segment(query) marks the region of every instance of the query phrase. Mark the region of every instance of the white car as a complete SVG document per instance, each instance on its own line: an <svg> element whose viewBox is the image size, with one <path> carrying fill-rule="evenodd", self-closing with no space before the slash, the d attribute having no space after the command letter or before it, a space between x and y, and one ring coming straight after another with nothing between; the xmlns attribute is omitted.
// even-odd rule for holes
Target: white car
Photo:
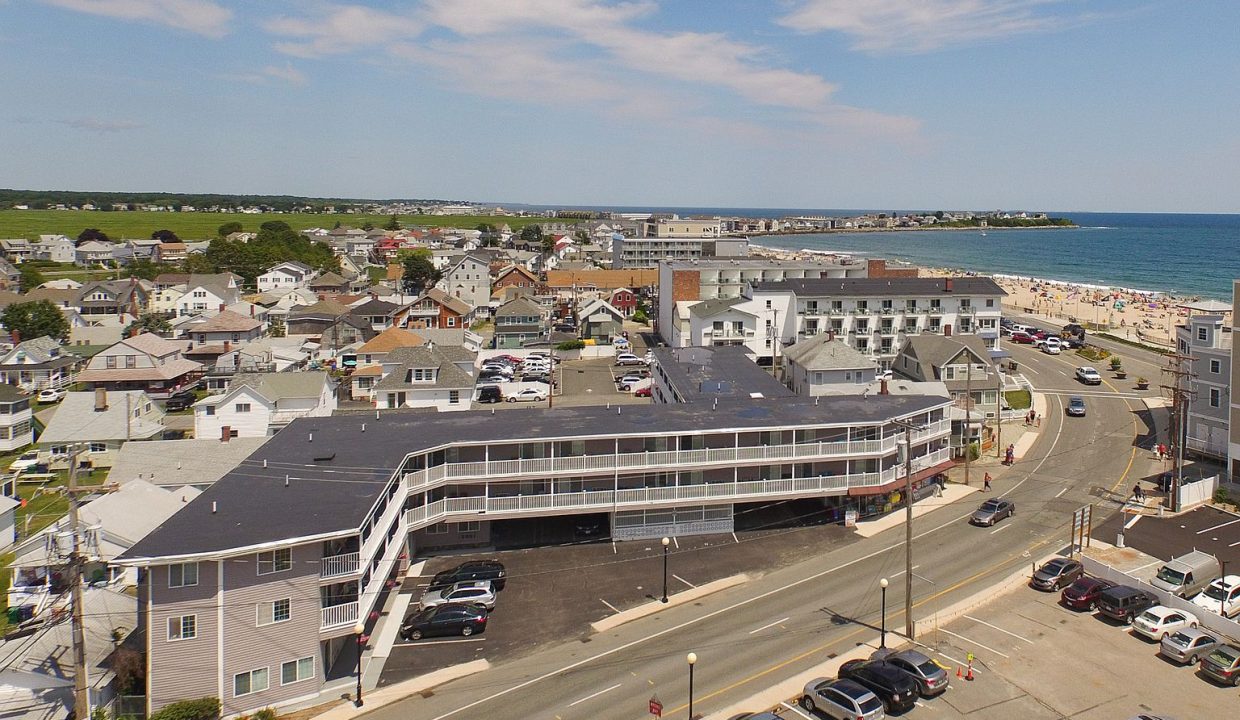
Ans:
<svg viewBox="0 0 1240 720"><path fill-rule="evenodd" d="M526 388L516 393L507 396L506 400L511 403L527 401L546 401L548 398L548 391L535 388Z"/></svg>
<svg viewBox="0 0 1240 720"><path fill-rule="evenodd" d="M37 451L29 451L24 453L10 464L9 469L14 472L26 470L36 466L39 461Z"/></svg>
<svg viewBox="0 0 1240 720"><path fill-rule="evenodd" d="M1098 371L1092 367L1088 366L1077 367L1075 374L1077 379L1083 383L1089 385L1100 385L1102 381L1102 377Z"/></svg>
<svg viewBox="0 0 1240 720"><path fill-rule="evenodd" d="M1047 354L1056 355L1061 354L1062 350L1062 345L1059 339L1055 337L1048 337L1043 340L1041 347L1042 351Z"/></svg>
<svg viewBox="0 0 1240 720"><path fill-rule="evenodd" d="M63 390L49 388L40 391L37 397L38 402L43 403L53 403L58 402L64 398L67 393Z"/></svg>
<svg viewBox="0 0 1240 720"><path fill-rule="evenodd" d="M643 358L639 357L632 353L623 352L625 353L620 353L616 356L615 365L620 366L643 366L648 363Z"/></svg>
<svg viewBox="0 0 1240 720"><path fill-rule="evenodd" d="M489 610L495 609L496 597L490 581L462 581L443 589L424 593L420 601L420 607L423 609L449 603L458 603L481 606Z"/></svg>
<svg viewBox="0 0 1240 720"><path fill-rule="evenodd" d="M1213 615L1219 615L1225 613L1228 618L1240 613L1240 576L1234 575L1229 575L1222 578L1215 579L1206 589L1196 595L1192 600L1193 604Z"/></svg>
<svg viewBox="0 0 1240 720"><path fill-rule="evenodd" d="M543 352L537 351L526 356L526 361L549 362L556 364L560 363L560 359Z"/></svg>
<svg viewBox="0 0 1240 720"><path fill-rule="evenodd" d="M1133 621L1132 626L1134 630L1150 639L1158 641L1185 628L1196 628L1198 624L1197 618L1189 612L1160 605L1156 605L1148 609Z"/></svg>
<svg viewBox="0 0 1240 720"><path fill-rule="evenodd" d="M642 382L651 380L650 378L632 374L628 374L616 380L618 388L624 391L630 391L637 385Z"/></svg>

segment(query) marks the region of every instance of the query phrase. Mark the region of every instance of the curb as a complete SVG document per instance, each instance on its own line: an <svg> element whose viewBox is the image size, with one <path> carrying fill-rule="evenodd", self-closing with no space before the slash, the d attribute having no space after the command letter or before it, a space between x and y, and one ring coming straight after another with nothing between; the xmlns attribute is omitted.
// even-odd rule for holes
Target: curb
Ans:
<svg viewBox="0 0 1240 720"><path fill-rule="evenodd" d="M365 704L362 708L355 707L351 701L346 701L316 716L316 720L340 720L357 717L402 700L410 696L442 684L486 670L491 666L485 658L466 663L448 667L399 683L369 692L363 696Z"/></svg>
<svg viewBox="0 0 1240 720"><path fill-rule="evenodd" d="M741 573L704 584L679 593L669 594L667 604L656 600L622 611L591 624L591 628L598 634L627 623L685 603L693 601L705 596L749 581L750 575Z"/></svg>

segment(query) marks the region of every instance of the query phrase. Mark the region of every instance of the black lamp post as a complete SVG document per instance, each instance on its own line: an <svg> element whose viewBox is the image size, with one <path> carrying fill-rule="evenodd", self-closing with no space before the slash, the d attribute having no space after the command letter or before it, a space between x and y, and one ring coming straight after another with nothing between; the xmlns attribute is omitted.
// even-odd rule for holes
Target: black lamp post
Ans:
<svg viewBox="0 0 1240 720"><path fill-rule="evenodd" d="M885 639L886 633L886 593L889 583L887 578L880 579L881 597L881 635L880 648L886 649Z"/></svg>
<svg viewBox="0 0 1240 720"><path fill-rule="evenodd" d="M661 541L663 548L663 591L661 599L662 603L669 603L667 591L668 575L668 562L670 539L664 536Z"/></svg>
<svg viewBox="0 0 1240 720"><path fill-rule="evenodd" d="M364 625L360 620L354 627L356 639L357 655L357 684L354 705L359 708L363 706L362 687L362 655L364 647Z"/></svg>
<svg viewBox="0 0 1240 720"><path fill-rule="evenodd" d="M689 720L693 720L694 716L693 709L693 687L694 667L698 658L695 653L691 652L687 654L687 659L689 670L689 685L688 704Z"/></svg>

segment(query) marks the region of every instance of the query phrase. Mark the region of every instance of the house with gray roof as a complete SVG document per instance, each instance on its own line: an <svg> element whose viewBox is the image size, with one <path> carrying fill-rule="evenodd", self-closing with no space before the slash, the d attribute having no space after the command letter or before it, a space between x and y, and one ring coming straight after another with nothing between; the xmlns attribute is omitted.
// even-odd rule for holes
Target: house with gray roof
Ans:
<svg viewBox="0 0 1240 720"><path fill-rule="evenodd" d="M0 355L0 384L13 385L30 392L37 392L47 388L60 389L72 383L76 372L84 362L81 357L69 351L57 340L47 336L20 341L16 346Z"/></svg>
<svg viewBox="0 0 1240 720"><path fill-rule="evenodd" d="M322 371L243 373L234 375L223 393L206 397L194 404L194 423L195 437L200 439L246 437L262 437L274 434L293 420L302 417L319 417L332 415L337 406L334 384L328 374Z"/></svg>
<svg viewBox="0 0 1240 720"><path fill-rule="evenodd" d="M824 333L803 340L779 351L782 361L784 382L797 394L812 396L828 394L828 386L844 384L851 385L865 385L875 380L878 364L873 357L858 351L830 333Z"/></svg>
<svg viewBox="0 0 1240 720"><path fill-rule="evenodd" d="M373 393L376 409L416 408L432 408L441 412L470 410L475 379L467 368L472 369L474 355L459 347L440 347L428 343L423 345L398 347L387 353L381 366L383 375L374 386Z"/></svg>
<svg viewBox="0 0 1240 720"><path fill-rule="evenodd" d="M171 489L189 486L200 490L207 488L237 466L269 439L268 436L252 437L157 440L127 443L121 447L108 474L107 481L121 485L138 480Z"/></svg>
<svg viewBox="0 0 1240 720"><path fill-rule="evenodd" d="M520 348L529 343L545 340L547 329L544 322L544 314L542 308L530 299L519 297L504 304L496 310L494 318L494 347L498 349L507 349Z"/></svg>
<svg viewBox="0 0 1240 720"><path fill-rule="evenodd" d="M69 392L58 405L37 442L41 463L46 462L51 470L68 469L70 452L76 447L82 451L78 456L78 465L91 468L110 468L120 448L127 442L162 438L165 432L164 410L141 390L111 391L100 388L92 392Z"/></svg>
<svg viewBox="0 0 1240 720"><path fill-rule="evenodd" d="M985 420L998 417L1000 409L1003 378L983 338L976 336L961 336L949 337L923 335L909 338L892 364L893 375L919 382L942 382L946 387L954 404L950 417L953 423L952 444L958 453L967 442L976 442L983 436Z"/></svg>

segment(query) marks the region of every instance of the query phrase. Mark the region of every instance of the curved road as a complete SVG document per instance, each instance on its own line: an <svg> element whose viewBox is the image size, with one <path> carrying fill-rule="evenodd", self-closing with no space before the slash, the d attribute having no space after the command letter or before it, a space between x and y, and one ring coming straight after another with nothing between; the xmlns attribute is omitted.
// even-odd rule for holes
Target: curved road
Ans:
<svg viewBox="0 0 1240 720"><path fill-rule="evenodd" d="M888 593L888 628L903 630L904 527L896 527L833 552L765 575L746 584L588 638L567 642L368 713L376 720L434 720L512 717L564 720L648 718L647 703L654 694L664 703L664 716L684 716L688 693L686 653L697 653L694 713L708 714L734 704L780 680L807 669L876 636L879 623L879 578L893 578ZM1037 390L1047 393L1047 410L1038 441L1016 466L994 473L994 492L1015 500L1018 514L992 529L969 526L966 519L981 499L979 492L914 520L915 612L922 617L975 593L1047 553L1066 545L1072 510L1094 502L1101 516L1115 507L1112 491L1123 497L1135 478L1154 472L1153 460L1133 444L1137 436L1153 431L1142 422L1140 396L1157 396L1157 391L1139 393L1110 379L1098 388L1085 388L1072 379L1077 355L1049 356L1021 345L1009 349ZM1086 395L1089 411L1086 418L1066 418L1062 412L1068 395ZM1135 350L1122 350L1131 378L1138 372L1157 382Z"/></svg>

